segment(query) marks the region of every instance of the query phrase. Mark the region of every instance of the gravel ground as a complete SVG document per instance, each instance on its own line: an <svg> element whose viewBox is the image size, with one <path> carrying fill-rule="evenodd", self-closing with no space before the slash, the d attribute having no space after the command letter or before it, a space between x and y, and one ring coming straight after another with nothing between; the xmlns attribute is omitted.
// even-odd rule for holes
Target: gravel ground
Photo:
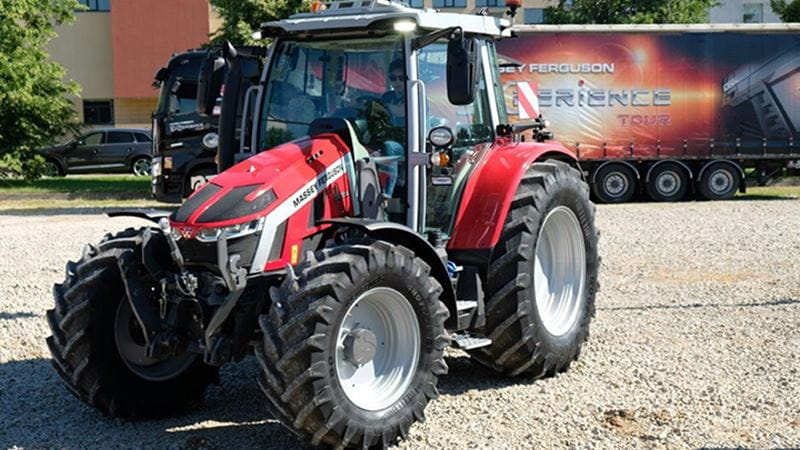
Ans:
<svg viewBox="0 0 800 450"><path fill-rule="evenodd" d="M449 352L450 375L440 380L441 398L427 408L427 423L416 425L404 446L414 448L565 447L800 447L800 200L664 204L636 204L599 207L598 224L601 230L602 284L589 343L569 373L537 382L499 377L471 363L462 352ZM65 259L78 257L82 245L110 231L137 224L136 219L109 219L96 214L17 216L0 212L0 392L0 447L128 447L191 448L296 447L299 443L264 412L262 395L253 380L258 368L252 361L225 367L222 385L210 388L205 401L195 412L166 420L132 423L105 419L70 395L51 368L45 338L49 333L43 312L52 305L51 284L62 280Z"/></svg>

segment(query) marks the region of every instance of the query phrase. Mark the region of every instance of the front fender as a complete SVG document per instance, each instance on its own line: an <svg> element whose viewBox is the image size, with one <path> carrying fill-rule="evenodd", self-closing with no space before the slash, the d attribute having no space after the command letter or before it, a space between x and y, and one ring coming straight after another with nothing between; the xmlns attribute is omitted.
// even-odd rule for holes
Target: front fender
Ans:
<svg viewBox="0 0 800 450"><path fill-rule="evenodd" d="M493 248L499 240L508 211L523 175L534 162L550 159L558 159L577 166L577 161L573 153L557 142L514 142L508 139L498 139L478 164L465 186L454 224L453 232L447 250L488 250Z"/></svg>
<svg viewBox="0 0 800 450"><path fill-rule="evenodd" d="M458 318L455 293L446 268L446 263L443 258L429 242L410 228L398 223L356 218L340 218L336 219L326 219L316 222L320 224L331 224L339 226L359 228L371 237L407 247L431 267L431 275L441 284L443 291L441 298L450 312L450 316L446 322L446 327L454 329Z"/></svg>

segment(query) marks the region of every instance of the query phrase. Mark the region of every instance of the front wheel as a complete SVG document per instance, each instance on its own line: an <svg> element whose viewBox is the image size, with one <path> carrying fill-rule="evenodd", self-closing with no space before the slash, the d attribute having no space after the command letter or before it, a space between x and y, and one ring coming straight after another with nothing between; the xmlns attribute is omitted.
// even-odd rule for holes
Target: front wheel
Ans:
<svg viewBox="0 0 800 450"><path fill-rule="evenodd" d="M582 345L588 337L590 321L594 313L594 302L597 289L599 262L594 214L595 208L590 202L588 188L577 170L558 160L533 164L524 176L511 205L500 240L493 251L485 285L486 299L485 335L492 340L492 345L470 351L470 355L478 362L501 373L513 376L524 374L537 378L565 371L578 356Z"/></svg>
<svg viewBox="0 0 800 450"><path fill-rule="evenodd" d="M361 241L317 252L319 260L299 267L297 279L290 275L279 289L273 291L270 312L259 319L264 341L256 347L256 354L263 368L259 383L267 397L269 410L287 427L313 444L337 447L391 445L400 437L406 437L413 422L424 419L424 410L429 400L438 396L436 385L439 376L448 372L442 352L450 343L443 324L449 312L440 300L441 286L429 274L429 267L408 249L381 241Z"/></svg>
<svg viewBox="0 0 800 450"><path fill-rule="evenodd" d="M78 263L68 262L65 283L54 285L55 307L47 311L47 319L53 335L46 339L53 358L53 366L74 395L109 417L131 418L163 416L184 408L191 402L201 398L208 384L218 380L217 368L204 364L198 356L187 352L163 359L149 358L145 353L144 337L132 312L118 268L118 257L125 252L141 252L141 240L138 230L132 229L104 239L97 247L89 246Z"/></svg>

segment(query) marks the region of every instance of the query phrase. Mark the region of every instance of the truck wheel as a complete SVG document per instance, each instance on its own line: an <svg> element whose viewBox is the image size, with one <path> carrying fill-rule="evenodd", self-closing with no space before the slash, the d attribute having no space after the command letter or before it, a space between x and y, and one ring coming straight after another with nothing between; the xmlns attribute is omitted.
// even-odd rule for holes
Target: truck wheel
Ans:
<svg viewBox="0 0 800 450"><path fill-rule="evenodd" d="M133 316L117 266L117 257L124 252L140 251L139 230L130 229L113 236L108 236L96 246L87 246L81 260L67 263L65 283L54 285L55 308L47 311L47 320L53 334L46 340L53 357L53 366L75 396L111 417L130 418L163 416L181 409L191 402L201 398L207 385L218 380L217 368L205 365L195 354L187 353L163 360L156 360L145 356L142 334Z"/></svg>
<svg viewBox="0 0 800 450"><path fill-rule="evenodd" d="M600 169L595 175L593 179L593 191L599 201L605 203L623 203L631 200L636 191L636 177L634 171L623 164L608 164Z"/></svg>
<svg viewBox="0 0 800 450"><path fill-rule="evenodd" d="M139 176L151 176L151 159L147 157L137 157L131 164L131 171L134 175Z"/></svg>
<svg viewBox="0 0 800 450"><path fill-rule="evenodd" d="M654 167L651 172L647 183L647 192L651 199L661 202L672 202L681 200L686 195L689 185L689 176L685 169L678 164L669 162L665 162Z"/></svg>
<svg viewBox="0 0 800 450"><path fill-rule="evenodd" d="M470 351L470 355L478 362L499 372L513 376L524 374L538 378L566 370L577 357L589 333L589 323L594 314L594 302L598 284L598 237L594 222L595 209L589 200L589 190L577 171L561 161L534 163L524 176L511 205L500 240L493 251L485 285L486 301L486 318L485 333L492 341L491 345Z"/></svg>
<svg viewBox="0 0 800 450"><path fill-rule="evenodd" d="M267 405L275 417L288 428L314 445L367 448L376 445L389 446L401 436L405 438L413 422L424 419L424 410L429 400L438 397L437 377L447 373L442 351L451 342L443 324L450 313L439 299L442 288L429 273L429 266L406 248L381 241L364 240L321 251L310 262L298 267L298 277L291 272L279 289L273 289L269 314L260 316L259 322L263 335L262 344L256 346L256 355L263 369L258 383L268 398Z"/></svg>
<svg viewBox="0 0 800 450"><path fill-rule="evenodd" d="M728 200L734 197L740 186L740 179L739 174L734 167L729 164L721 163L717 163L709 166L705 169L699 183L698 190L702 197L709 200Z"/></svg>

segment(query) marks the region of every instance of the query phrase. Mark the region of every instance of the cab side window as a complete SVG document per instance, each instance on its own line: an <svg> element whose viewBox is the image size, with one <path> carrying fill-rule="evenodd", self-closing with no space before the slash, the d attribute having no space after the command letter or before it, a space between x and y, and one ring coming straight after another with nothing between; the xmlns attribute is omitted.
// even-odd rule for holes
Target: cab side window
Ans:
<svg viewBox="0 0 800 450"><path fill-rule="evenodd" d="M102 142L104 133L100 132L92 133L85 135L82 139L85 145L100 145Z"/></svg>

